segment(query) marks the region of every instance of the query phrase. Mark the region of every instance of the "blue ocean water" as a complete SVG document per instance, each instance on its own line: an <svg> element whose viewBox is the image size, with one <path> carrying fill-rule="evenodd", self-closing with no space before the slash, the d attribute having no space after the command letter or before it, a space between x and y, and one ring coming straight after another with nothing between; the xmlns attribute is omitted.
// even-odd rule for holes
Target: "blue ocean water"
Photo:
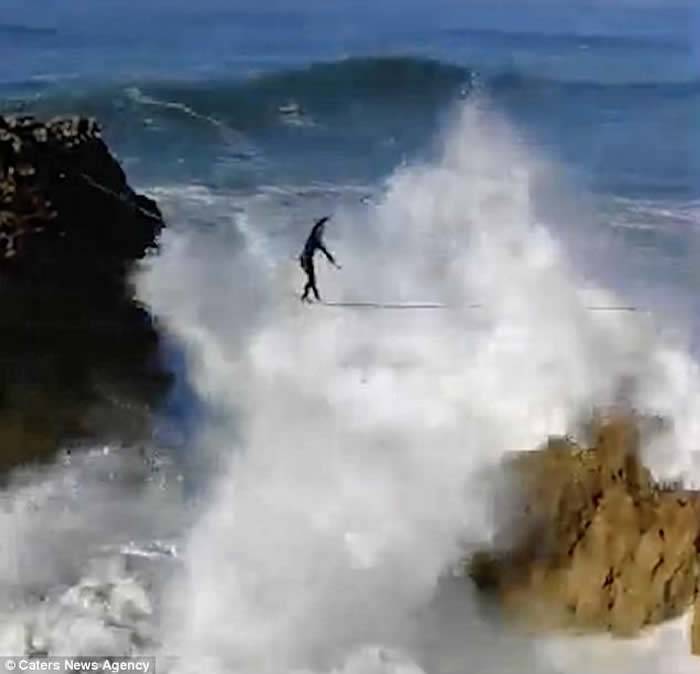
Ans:
<svg viewBox="0 0 700 674"><path fill-rule="evenodd" d="M416 1L382 3L269 0L265 2L152 2L140 7L127 0L58 0L50 2L7 0L0 9L0 110L27 110L41 114L76 113L96 115L133 181L141 185L177 184L249 192L265 187L328 185L376 186L400 164L425 155L460 100L484 94L538 152L558 163L562 183L575 186L577 194L599 199L593 209L601 223L637 248L653 248L656 270L639 269L639 276L679 277L694 297L694 244L688 238L697 226L697 202L700 197L700 66L698 10L691 4L642 2L601 3Z"/></svg>
<svg viewBox="0 0 700 674"><path fill-rule="evenodd" d="M592 187L631 197L697 197L697 114L700 91L700 62L691 7L622 3L617 7L587 3L530 3L390 2L379 8L368 2L221 2L154 2L138 7L128 0L29 2L10 1L0 6L0 99L5 109L24 107L45 113L74 111L95 114L103 121L107 135L120 153L150 165L143 178L170 171L205 181L254 183L261 176L251 159L263 157L276 180L328 178L361 180L382 175L426 145L452 102L479 85L534 139L582 174ZM299 106L302 120L279 114L289 102ZM213 175L211 157L228 162ZM176 164L183 153L189 158L183 167ZM148 164L157 149L157 168Z"/></svg>
<svg viewBox="0 0 700 674"><path fill-rule="evenodd" d="M584 210L597 227L576 224L578 239L597 239L600 233L621 244L626 267L594 261L594 273L635 293L636 303L659 294L658 304L681 304L680 314L697 317L695 259L700 193L700 21L694 4L629 0L615 4L590 2L476 2L404 0L390 3L269 0L262 2L207 0L198 3L158 0L137 6L129 0L55 0L51 2L7 0L0 8L0 111L31 111L41 115L81 113L97 116L131 180L141 187L186 186L245 196L282 189L295 237L302 238L308 212L337 207L337 190L356 189L361 200L377 189L397 167L428 156L461 101L486 97L497 113L507 117L527 145L557 165L557 177L547 188L568 195L535 199L540 218L557 228L572 217L560 211L562 202L577 215ZM211 201L198 214L199 225L215 222L220 215ZM588 264L597 254L577 247Z"/></svg>
<svg viewBox="0 0 700 674"><path fill-rule="evenodd" d="M31 111L41 115L81 113L96 116L133 182L143 187L178 185L249 195L265 189L291 190L284 203L295 208L305 190L329 190L325 202L332 208L334 190L353 187L371 194L398 166L427 156L462 100L484 98L514 125L524 142L557 165L557 178L548 189L567 191L567 199L538 198L539 217L558 226L568 218L552 204L585 199L585 209L607 235L644 254L623 275L644 294L659 280L671 282L691 305L696 293L694 253L700 195L700 20L693 4L629 0L615 4L590 2L421 2L414 0L387 3L268 0L264 2L205 0L199 3L157 0L138 7L129 0L57 0L50 2L7 0L0 8L0 111ZM580 236L594 235L578 226Z"/></svg>

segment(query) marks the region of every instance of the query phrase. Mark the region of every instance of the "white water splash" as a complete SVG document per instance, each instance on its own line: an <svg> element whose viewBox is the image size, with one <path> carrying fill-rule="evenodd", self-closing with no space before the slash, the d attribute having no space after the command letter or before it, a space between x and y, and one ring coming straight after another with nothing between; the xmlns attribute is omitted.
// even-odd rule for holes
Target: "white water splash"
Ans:
<svg viewBox="0 0 700 674"><path fill-rule="evenodd" d="M441 301L457 308L440 312L363 312L304 307L290 297L292 266L267 264L273 245L233 249L229 236L215 231L165 234L163 255L139 281L142 295L187 350L193 386L220 414L200 437L200 448L217 466L205 512L192 531L184 558L186 571L168 592L163 653L178 656L178 670L241 673L342 672L354 674L577 671L578 664L564 661L554 642L528 642L506 633L479 605L465 581L439 582L468 546L487 541L493 530L489 480L483 476L506 452L533 447L549 434L569 431L596 406L620 402L673 419L672 431L647 452L658 475L694 477L700 414L697 367L682 351L664 341L634 315L587 311L591 288L574 274L561 243L533 218L530 187L539 167L518 144L508 128L478 106L467 106L447 138L442 156L433 164L406 168L393 177L384 200L362 220L339 217L333 228L342 275L320 270L321 290L334 300ZM587 658L588 671L607 671L605 662L615 661L614 671L662 671L660 663L689 661L686 652L666 655L663 639L654 642L658 659L610 659L621 647L606 637ZM599 300L620 303L608 291L592 288ZM458 308L476 301L487 307L479 313Z"/></svg>
<svg viewBox="0 0 700 674"><path fill-rule="evenodd" d="M64 455L54 466L16 471L3 493L0 514L0 529L4 543L0 560L0 655L18 656L23 654L84 655L127 655L152 650L157 643L156 621L158 588L177 561L172 543L158 541L159 536L176 536L186 522L179 504L178 482L170 467L153 457L127 448L106 447Z"/></svg>
<svg viewBox="0 0 700 674"><path fill-rule="evenodd" d="M162 671L249 674L404 674L640 672L692 671L685 618L627 643L603 638L530 640L507 631L462 578L450 578L449 569L472 546L489 539L498 513L492 512L490 470L506 452L536 446L547 434L572 430L593 406L621 402L674 420L670 433L644 448L659 477L697 477L698 368L681 349L658 336L646 316L587 310L587 305L625 303L574 273L562 240L532 216L538 193L531 188L541 169L506 126L483 109L468 106L446 138L444 151L433 164L403 168L392 178L380 203L363 208L354 194L329 224L329 243L344 266L340 273L318 264L321 289L330 299L352 301L446 303L450 310L368 311L326 306L304 307L292 294L302 282L283 222L271 222L270 196L246 202L244 221L227 196L200 189L181 193L172 217L188 217L187 227L172 227L165 235L163 252L138 279L140 293L185 351L192 383L211 411L188 460L203 488L202 512L192 524L181 506L178 480L151 475L139 452L97 450L49 468L18 473L4 492L0 523L6 545L0 559L0 653L159 654ZM326 193L303 202L325 210ZM181 555L178 536L189 531Z"/></svg>

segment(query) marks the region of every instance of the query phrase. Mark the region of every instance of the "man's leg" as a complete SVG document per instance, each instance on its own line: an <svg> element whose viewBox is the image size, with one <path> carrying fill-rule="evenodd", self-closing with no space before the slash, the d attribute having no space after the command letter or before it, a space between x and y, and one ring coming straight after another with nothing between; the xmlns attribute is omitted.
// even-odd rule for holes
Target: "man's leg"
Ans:
<svg viewBox="0 0 700 674"><path fill-rule="evenodd" d="M307 277L307 280L301 297L301 301L307 301L309 292L312 289L311 278L308 261L302 256L300 259L300 265Z"/></svg>
<svg viewBox="0 0 700 674"><path fill-rule="evenodd" d="M312 290L317 301L321 301L320 295L318 289L316 285L316 280L315 269L312 261L308 266L307 272L309 277L308 284L311 290Z"/></svg>

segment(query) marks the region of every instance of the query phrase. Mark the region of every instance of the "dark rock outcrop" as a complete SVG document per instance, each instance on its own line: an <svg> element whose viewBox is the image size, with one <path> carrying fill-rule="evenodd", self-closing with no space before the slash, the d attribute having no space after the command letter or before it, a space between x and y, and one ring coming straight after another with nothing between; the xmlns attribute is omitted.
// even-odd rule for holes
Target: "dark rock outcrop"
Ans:
<svg viewBox="0 0 700 674"><path fill-rule="evenodd" d="M97 122L82 118L63 118L44 123L30 116L10 118L0 116L0 469L52 454L60 442L108 437L130 441L147 431L150 412L166 391L170 380L159 359L158 336L147 312L135 302L127 279L131 265L154 247L164 222L155 202L132 191L124 173L103 142Z"/></svg>
<svg viewBox="0 0 700 674"><path fill-rule="evenodd" d="M700 494L682 489L679 485L657 485L639 458L639 425L634 419L604 420L597 428L592 446L585 449L566 439L552 440L542 449L516 456L507 470L520 498L511 501L512 519L505 531L507 537L494 549L476 554L469 562L470 573L479 588L497 598L507 615L529 628L587 631L609 631L617 636L633 637L644 628L681 615L696 602L699 568L697 547L700 534ZM700 654L700 614L696 609L692 638L693 653Z"/></svg>

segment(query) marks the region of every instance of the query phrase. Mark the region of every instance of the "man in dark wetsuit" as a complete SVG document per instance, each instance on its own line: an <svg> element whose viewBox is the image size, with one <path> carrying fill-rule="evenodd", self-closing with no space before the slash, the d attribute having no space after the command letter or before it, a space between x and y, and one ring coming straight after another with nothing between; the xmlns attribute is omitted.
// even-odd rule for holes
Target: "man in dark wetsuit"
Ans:
<svg viewBox="0 0 700 674"><path fill-rule="evenodd" d="M321 300L319 292L316 284L316 278L313 257L317 250L321 250L330 262L337 268L342 268L336 262L333 256L326 248L323 242L323 236L325 224L330 218L328 217L323 217L315 223L307 239L303 250L299 258L301 266L307 276L307 281L301 299L303 301L308 301L309 291L313 291L315 297L317 301Z"/></svg>

